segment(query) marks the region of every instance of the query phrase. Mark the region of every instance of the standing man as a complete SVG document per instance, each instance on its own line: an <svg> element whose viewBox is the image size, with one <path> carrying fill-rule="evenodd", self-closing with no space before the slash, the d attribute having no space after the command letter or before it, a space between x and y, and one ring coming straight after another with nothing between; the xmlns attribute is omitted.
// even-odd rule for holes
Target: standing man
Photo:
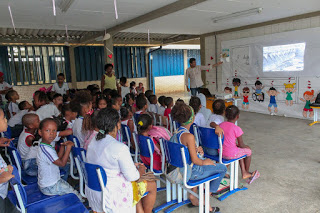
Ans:
<svg viewBox="0 0 320 213"><path fill-rule="evenodd" d="M190 63L190 67L186 70L185 83L185 84L189 93L191 88L191 92L192 96L196 96L197 92L199 92L199 89L204 85L201 76L201 71L203 70L207 70L220 65L224 62L218 62L218 63L211 66L204 66L196 65L196 59L194 58L190 58L189 63ZM190 88L189 90L188 84L188 80L190 77Z"/></svg>
<svg viewBox="0 0 320 213"><path fill-rule="evenodd" d="M107 64L104 66L105 74L102 76L101 81L101 91L108 88L113 90L115 89L116 91L117 87L116 82L116 78L115 74L113 70L113 65L111 64Z"/></svg>

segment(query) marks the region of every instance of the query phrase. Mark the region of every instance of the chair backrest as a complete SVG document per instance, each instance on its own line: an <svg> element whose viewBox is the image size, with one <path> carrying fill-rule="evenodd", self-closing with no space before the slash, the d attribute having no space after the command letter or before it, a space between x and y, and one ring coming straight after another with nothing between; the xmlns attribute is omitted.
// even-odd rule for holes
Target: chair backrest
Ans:
<svg viewBox="0 0 320 213"><path fill-rule="evenodd" d="M134 116L133 116L136 123L137 124L140 116L141 114L134 113Z"/></svg>
<svg viewBox="0 0 320 213"><path fill-rule="evenodd" d="M82 161L85 161L86 157L85 159L86 155L86 150L83 148L76 147L72 147L72 151L71 149L73 157L76 158L79 156Z"/></svg>
<svg viewBox="0 0 320 213"><path fill-rule="evenodd" d="M86 186L93 190L101 192L103 191L103 188L101 187L106 187L107 181L107 176L104 169L99 165L87 163L83 161L78 157L78 159L80 163L82 171L84 175L84 179Z"/></svg>
<svg viewBox="0 0 320 213"><path fill-rule="evenodd" d="M24 209L28 202L27 201L27 195L25 190L20 180L20 178L19 173L17 168L13 165L13 171L12 173L15 177L9 180L9 182L13 190L19 205L20 209Z"/></svg>
<svg viewBox="0 0 320 213"><path fill-rule="evenodd" d="M173 131L175 132L181 125L179 122L173 120L172 122L173 124Z"/></svg>
<svg viewBox="0 0 320 213"><path fill-rule="evenodd" d="M8 125L7 130L6 132L3 132L3 136L6 138L12 138L12 132L10 126L9 127Z"/></svg>
<svg viewBox="0 0 320 213"><path fill-rule="evenodd" d="M172 165L176 167L180 167L180 168L184 167L182 154L181 149L185 150L184 151L187 164L191 164L191 161L189 152L187 147L182 144L177 143L169 141L163 139L163 144L166 156L167 162Z"/></svg>
<svg viewBox="0 0 320 213"><path fill-rule="evenodd" d="M200 144L200 137L198 128L197 124L193 123L190 127L190 128L189 132L195 136L195 138L197 146L201 145Z"/></svg>
<svg viewBox="0 0 320 213"><path fill-rule="evenodd" d="M17 149L13 146L8 146L7 148L12 164L18 168L18 170L22 168L21 165L22 167L22 160L20 154Z"/></svg>
<svg viewBox="0 0 320 213"><path fill-rule="evenodd" d="M150 157L154 152L154 144L151 138L149 137L144 136L142 135L138 135L138 140L140 152L140 155L146 157ZM148 139L150 142L150 148L151 148L149 151L148 143ZM151 154L150 152L151 150Z"/></svg>
<svg viewBox="0 0 320 213"><path fill-rule="evenodd" d="M224 139L222 137L221 140L221 144L220 141L219 136L215 134L215 129L210 128L198 127L200 137L201 141L201 145L204 147L214 149L221 149L223 144Z"/></svg>
<svg viewBox="0 0 320 213"><path fill-rule="evenodd" d="M121 128L122 132L121 130L123 142L128 142L128 146L132 145L131 144L131 133L130 129L127 125L121 124Z"/></svg>
<svg viewBox="0 0 320 213"><path fill-rule="evenodd" d="M76 136L72 135L68 135L70 136L67 136L67 140L70 141L74 142L75 147L82 147L80 145L80 141L79 140Z"/></svg>

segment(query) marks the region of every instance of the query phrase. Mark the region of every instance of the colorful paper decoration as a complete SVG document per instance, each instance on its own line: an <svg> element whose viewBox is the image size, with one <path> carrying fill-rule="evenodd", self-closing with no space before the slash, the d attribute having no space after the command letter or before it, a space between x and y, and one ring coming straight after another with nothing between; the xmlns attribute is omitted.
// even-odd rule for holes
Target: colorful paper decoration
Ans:
<svg viewBox="0 0 320 213"><path fill-rule="evenodd" d="M255 83L255 87L252 87L253 91L254 89L255 91L252 95L253 100L256 101L260 102L264 102L264 93L262 91L264 87L264 85L262 85L262 82L258 80L260 78L258 77L257 76L257 81Z"/></svg>
<svg viewBox="0 0 320 213"><path fill-rule="evenodd" d="M305 104L303 111L303 115L304 117L308 117L308 111L309 113L309 117L313 117L314 115L313 109L310 106L311 103L315 101L316 97L314 97L314 90L310 90L312 91L307 91L303 94L303 98L300 98L301 101L306 103Z"/></svg>
<svg viewBox="0 0 320 213"><path fill-rule="evenodd" d="M271 82L272 86L267 92L267 93L270 97L270 101L268 107L268 111L269 111L271 115L275 115L278 111L278 108L276 100L276 96L280 94L281 93L277 91L273 86L273 81ZM274 112L272 112L272 107L274 108Z"/></svg>
<svg viewBox="0 0 320 213"><path fill-rule="evenodd" d="M110 54L108 56L111 60L113 56L114 55Z"/></svg>
<svg viewBox="0 0 320 213"><path fill-rule="evenodd" d="M232 84L233 82L233 85L235 88L234 96L237 97L239 97L238 89L241 84L241 80L238 78L234 78Z"/></svg>
<svg viewBox="0 0 320 213"><path fill-rule="evenodd" d="M243 101L242 108L245 109L249 109L249 101L250 91L249 87L244 87L243 89L243 93L240 95L243 97ZM245 82L246 84L247 86L247 82Z"/></svg>
<svg viewBox="0 0 320 213"><path fill-rule="evenodd" d="M296 85L296 83L292 83L291 85L290 80L288 84L284 83L285 88L286 89L281 91L287 95L286 98L286 105L289 106L289 103L291 107L293 105L293 101L292 94L296 92L296 90L294 86Z"/></svg>
<svg viewBox="0 0 320 213"><path fill-rule="evenodd" d="M213 57L211 55L210 59L213 60Z"/></svg>

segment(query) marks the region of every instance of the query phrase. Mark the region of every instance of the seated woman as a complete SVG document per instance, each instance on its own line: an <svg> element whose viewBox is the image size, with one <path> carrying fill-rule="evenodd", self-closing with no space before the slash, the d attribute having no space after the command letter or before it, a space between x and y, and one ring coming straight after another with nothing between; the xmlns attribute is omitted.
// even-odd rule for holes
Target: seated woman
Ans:
<svg viewBox="0 0 320 213"><path fill-rule="evenodd" d="M177 142L184 145L188 148L191 160L193 164L191 171L191 175L190 180L200 180L208 177L215 174L219 174L219 178L216 179L210 182L210 192L215 193L218 189L221 181L225 174L227 170L226 166L222 164L216 163L209 159L205 159L202 157L204 153L202 147L197 147L196 144L194 135L189 132L189 130L194 121L195 115L192 107L182 103L174 106L171 112L172 118L181 124L181 125L177 131L178 132L173 135L172 139ZM194 195L190 194L189 197L191 201L194 206L199 206L199 201ZM210 207L210 212L218 212L220 208L216 207ZM195 192L197 192L197 187L191 189Z"/></svg>
<svg viewBox="0 0 320 213"><path fill-rule="evenodd" d="M107 175L107 192L105 196L107 212L133 212L134 210L133 205L137 204L136 209L137 213L142 212L151 213L156 199L156 183L149 181L139 181L140 176L145 173L145 168L143 164L134 164L131 157L128 147L124 144L116 140L116 135L121 127L120 118L117 110L110 108L102 109L98 114L96 122L96 126L99 130L99 132L89 145L87 151L87 162L90 163L99 165L103 167ZM92 190L86 187L85 192L90 206L94 212L103 212L102 205L102 197L100 192ZM149 192L148 195L143 198L141 203L140 200L145 192Z"/></svg>
<svg viewBox="0 0 320 213"><path fill-rule="evenodd" d="M143 114L139 117L138 124L138 134L141 135L148 137L151 137L155 146L154 147L155 153L154 151L153 157L154 161L153 162L153 169L157 170L161 170L161 160L160 143L159 139L162 138L166 140L170 140L171 136L170 132L165 128L160 126L153 126L153 118L151 115L147 114ZM148 157L140 156L141 159L144 164L149 165L150 165L150 158Z"/></svg>

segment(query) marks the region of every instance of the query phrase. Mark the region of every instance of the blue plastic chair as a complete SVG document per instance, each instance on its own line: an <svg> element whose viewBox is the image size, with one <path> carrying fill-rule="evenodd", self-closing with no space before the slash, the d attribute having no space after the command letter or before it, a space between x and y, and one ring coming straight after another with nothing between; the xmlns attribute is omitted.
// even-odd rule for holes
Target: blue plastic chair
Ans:
<svg viewBox="0 0 320 213"><path fill-rule="evenodd" d="M138 136L134 131L132 134L134 143L135 145L135 153L134 162L137 163L138 163L138 158L140 157L139 146L138 139L139 141Z"/></svg>
<svg viewBox="0 0 320 213"><path fill-rule="evenodd" d="M189 132L195 136L195 138L197 146L199 146L200 142L200 141L199 137L200 139L198 127L195 123L193 123L190 128Z"/></svg>
<svg viewBox="0 0 320 213"><path fill-rule="evenodd" d="M136 156L138 152L137 148L133 151L131 147L131 142L132 144L131 137L131 133L130 129L127 125L121 124L121 128L122 138L123 141L121 142L126 142L128 147L129 147L130 152L132 157L135 159L135 155Z"/></svg>
<svg viewBox="0 0 320 213"><path fill-rule="evenodd" d="M102 197L105 197L107 180L107 176L104 169L100 166L95 164L86 163L80 159L79 155L77 158L80 164L82 172L84 175L84 179L86 187L90 188L92 190L97 191L102 193ZM106 206L105 199L102 199L102 206L103 212L107 212Z"/></svg>
<svg viewBox="0 0 320 213"><path fill-rule="evenodd" d="M134 113L133 117L136 124L137 125L139 118L141 114Z"/></svg>
<svg viewBox="0 0 320 213"><path fill-rule="evenodd" d="M44 195L40 192L36 192L35 194L28 194L25 189L25 188L21 183L18 178L14 177L9 181L11 186L12 186L16 201L17 201L17 205L20 209L22 213L40 213L38 212L45 213L68 213L73 212L86 213L90 213L81 202L75 194L68 194L60 196L48 196ZM18 174L17 170L18 169L14 168L14 174ZM33 183L33 188L35 185Z"/></svg>
<svg viewBox="0 0 320 213"><path fill-rule="evenodd" d="M187 147L181 144L163 140L167 161L170 164L183 170L183 183L182 187L187 191L195 196L199 198L199 213L203 213L205 208L205 212L207 213L209 212L210 202L209 204L210 196L209 198L210 187L209 182L218 178L219 178L219 173L208 177L201 180L191 180L187 181L187 164L191 165L191 161L188 149ZM184 195L184 201L178 197L178 204L175 205L166 210L165 212L171 212L180 207L191 202ZM194 193L190 188L199 187L199 194ZM203 192L205 188L205 203L203 197Z"/></svg>
<svg viewBox="0 0 320 213"><path fill-rule="evenodd" d="M79 179L80 191L81 196L86 197L84 190L84 175L82 171L80 163L78 158L80 158L80 160L85 162L86 160L86 150L82 148L74 147L72 147L72 153L74 164L75 164L79 175Z"/></svg>
<svg viewBox="0 0 320 213"><path fill-rule="evenodd" d="M50 198L58 196L59 195L52 196L44 195L40 190L37 183L34 183L29 185L23 186L23 187L26 193L26 195L28 198L28 204L34 203L43 200L50 199ZM10 190L7 196L10 201L16 206L18 202L17 198L14 192L15 191ZM18 171L16 167L14 165L13 168L14 168L12 173L15 177L15 181L22 185L20 180L20 176ZM13 190L13 185L11 185L12 187Z"/></svg>
<svg viewBox="0 0 320 213"><path fill-rule="evenodd" d="M74 158L72 153L71 151L69 156L70 162L70 176L75 180L79 180L79 176L78 176L74 174L76 164L75 166L75 163ZM65 138L65 141L70 141L74 142L75 147L80 147L80 143L78 138L77 137L73 135L70 135Z"/></svg>
<svg viewBox="0 0 320 213"><path fill-rule="evenodd" d="M33 183L37 183L37 177L27 175L23 169L22 159L21 158L20 154L16 148L11 146L7 147L7 148L11 163L18 169L19 175L24 183L28 185Z"/></svg>
<svg viewBox="0 0 320 213"><path fill-rule="evenodd" d="M230 163L230 193L227 193L220 197L219 196L219 200L223 200L229 196L237 191L248 189L246 188L238 188L238 174L239 160L244 158L247 156L245 155L240 157L240 158L229 160L222 157L223 150L223 146L224 138L215 134L215 129L210 128L198 127L198 129L200 137L201 145L206 148L219 150L219 155L209 155L205 153L204 157L211 159L222 164L229 165Z"/></svg>
<svg viewBox="0 0 320 213"><path fill-rule="evenodd" d="M70 135L66 137L67 139L67 141L71 141L74 142L75 147L82 147L80 145L80 141L79 140L76 136L72 135Z"/></svg>

